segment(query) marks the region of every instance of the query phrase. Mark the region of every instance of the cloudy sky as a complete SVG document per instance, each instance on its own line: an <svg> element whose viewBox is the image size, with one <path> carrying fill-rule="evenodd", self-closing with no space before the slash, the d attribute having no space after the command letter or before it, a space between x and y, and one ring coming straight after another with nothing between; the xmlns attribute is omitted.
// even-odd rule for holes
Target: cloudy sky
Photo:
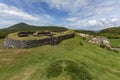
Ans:
<svg viewBox="0 0 120 80"><path fill-rule="evenodd" d="M0 28L4 28L20 22L23 22L34 25L53 25L64 26L75 29L81 29L94 30L98 30L114 26L120 26L120 0L0 0Z"/></svg>

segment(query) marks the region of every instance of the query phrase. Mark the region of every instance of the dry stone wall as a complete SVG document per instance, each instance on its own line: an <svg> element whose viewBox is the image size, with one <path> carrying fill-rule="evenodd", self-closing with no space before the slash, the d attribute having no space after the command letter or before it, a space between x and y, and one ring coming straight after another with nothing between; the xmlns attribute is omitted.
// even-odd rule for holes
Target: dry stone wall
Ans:
<svg viewBox="0 0 120 80"><path fill-rule="evenodd" d="M5 48L29 48L39 46L48 44L53 45L59 44L60 42L66 39L73 38L75 36L74 33L70 33L72 34L62 35L64 36L52 37L43 39L35 40L17 40L11 39L7 37L5 38L4 45Z"/></svg>

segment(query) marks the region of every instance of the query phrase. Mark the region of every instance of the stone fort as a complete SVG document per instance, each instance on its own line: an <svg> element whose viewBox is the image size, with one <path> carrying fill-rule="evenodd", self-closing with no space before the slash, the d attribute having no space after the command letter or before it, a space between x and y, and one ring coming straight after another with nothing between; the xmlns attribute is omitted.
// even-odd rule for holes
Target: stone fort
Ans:
<svg viewBox="0 0 120 80"><path fill-rule="evenodd" d="M66 39L73 38L75 35L73 30L68 30L64 31L57 32L53 31L44 31L30 32L22 32L12 33L7 36L4 41L4 47L7 48L29 48L39 46L48 44L52 45L56 45L60 43L62 41Z"/></svg>

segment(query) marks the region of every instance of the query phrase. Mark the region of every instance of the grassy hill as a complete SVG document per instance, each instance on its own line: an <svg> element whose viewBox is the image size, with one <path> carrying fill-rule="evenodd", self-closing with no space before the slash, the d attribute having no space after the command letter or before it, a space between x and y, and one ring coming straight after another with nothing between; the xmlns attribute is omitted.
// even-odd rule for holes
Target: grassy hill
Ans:
<svg viewBox="0 0 120 80"><path fill-rule="evenodd" d="M97 34L93 31L87 30L74 30L79 33L83 33L88 34L95 35Z"/></svg>
<svg viewBox="0 0 120 80"><path fill-rule="evenodd" d="M113 27L111 28L107 28L100 31L96 33L97 32L86 30L75 30L76 32L89 34L94 35L105 36L112 39L119 39L120 37L120 27Z"/></svg>
<svg viewBox="0 0 120 80"><path fill-rule="evenodd" d="M3 40L2 38L0 41L0 80L120 80L120 54L117 54L113 52L107 50L103 48L101 48L97 45L95 45L88 43L81 38L80 36L76 35L74 38L70 39L64 41L58 45L54 46L48 45L32 48L26 49L6 49L2 48ZM83 45L80 44L82 41Z"/></svg>
<svg viewBox="0 0 120 80"><path fill-rule="evenodd" d="M99 34L100 35L107 36L109 38L115 39L120 38L120 27L111 27L113 28L108 28L100 31Z"/></svg>
<svg viewBox="0 0 120 80"><path fill-rule="evenodd" d="M62 31L67 30L67 29L63 27L53 26L37 26L29 25L25 23L19 23L14 25L4 29L0 29L0 39L4 38L10 33L22 31L32 31L45 30L59 31Z"/></svg>
<svg viewBox="0 0 120 80"><path fill-rule="evenodd" d="M113 28L108 28L100 31L98 34L98 35L103 36L105 36L109 38L111 42L112 47L120 47L120 27L111 27Z"/></svg>
<svg viewBox="0 0 120 80"><path fill-rule="evenodd" d="M36 30L34 31L39 30L58 30L58 31L62 30L66 30L66 28L57 26L37 26L31 25L24 23L20 23L16 24L5 29L9 30L22 31L32 31Z"/></svg>
<svg viewBox="0 0 120 80"><path fill-rule="evenodd" d="M90 34L96 36L104 36L109 38L111 43L112 47L120 47L120 27L114 27L110 28L104 29L96 33L94 31L84 30L74 30L77 32L81 33Z"/></svg>

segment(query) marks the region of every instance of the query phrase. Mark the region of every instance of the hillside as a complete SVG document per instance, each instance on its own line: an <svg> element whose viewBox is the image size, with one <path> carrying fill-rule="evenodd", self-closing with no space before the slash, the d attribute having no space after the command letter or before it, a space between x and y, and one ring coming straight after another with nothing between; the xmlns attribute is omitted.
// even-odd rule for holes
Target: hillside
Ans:
<svg viewBox="0 0 120 80"><path fill-rule="evenodd" d="M16 24L7 28L5 29L7 30L11 30L20 31L24 30L22 31L28 31L41 30L65 30L67 29L63 27L53 26L37 26L31 25L24 23L20 23Z"/></svg>
<svg viewBox="0 0 120 80"><path fill-rule="evenodd" d="M49 30L58 31L62 31L67 30L67 29L63 27L53 26L35 26L24 23L19 23L14 25L4 29L0 29L0 39L4 38L10 33L22 31L32 31L45 30Z"/></svg>
<svg viewBox="0 0 120 80"><path fill-rule="evenodd" d="M74 30L79 33L83 33L88 34L95 35L97 34L93 31L87 30Z"/></svg>
<svg viewBox="0 0 120 80"><path fill-rule="evenodd" d="M79 36L76 33L76 35L74 38L70 39L64 41L58 45L54 46L48 45L32 48L26 49L6 49L2 48L2 46L3 40L0 40L0 80L120 80L120 55L103 48L101 48L97 45L90 44L85 41ZM82 45L80 44L81 42L82 44Z"/></svg>
<svg viewBox="0 0 120 80"><path fill-rule="evenodd" d="M113 28L108 28L100 31L99 34L100 35L107 36L109 38L120 38L120 27L111 27Z"/></svg>
<svg viewBox="0 0 120 80"><path fill-rule="evenodd" d="M109 28L101 30L100 33L107 33L107 32L115 34L113 33L119 33L120 35L120 27L111 27L113 28Z"/></svg>
<svg viewBox="0 0 120 80"><path fill-rule="evenodd" d="M120 27L113 27L111 28L107 28L97 32L93 31L85 30L74 30L77 32L82 33L89 34L97 36L105 36L109 38L110 39L120 39Z"/></svg>

